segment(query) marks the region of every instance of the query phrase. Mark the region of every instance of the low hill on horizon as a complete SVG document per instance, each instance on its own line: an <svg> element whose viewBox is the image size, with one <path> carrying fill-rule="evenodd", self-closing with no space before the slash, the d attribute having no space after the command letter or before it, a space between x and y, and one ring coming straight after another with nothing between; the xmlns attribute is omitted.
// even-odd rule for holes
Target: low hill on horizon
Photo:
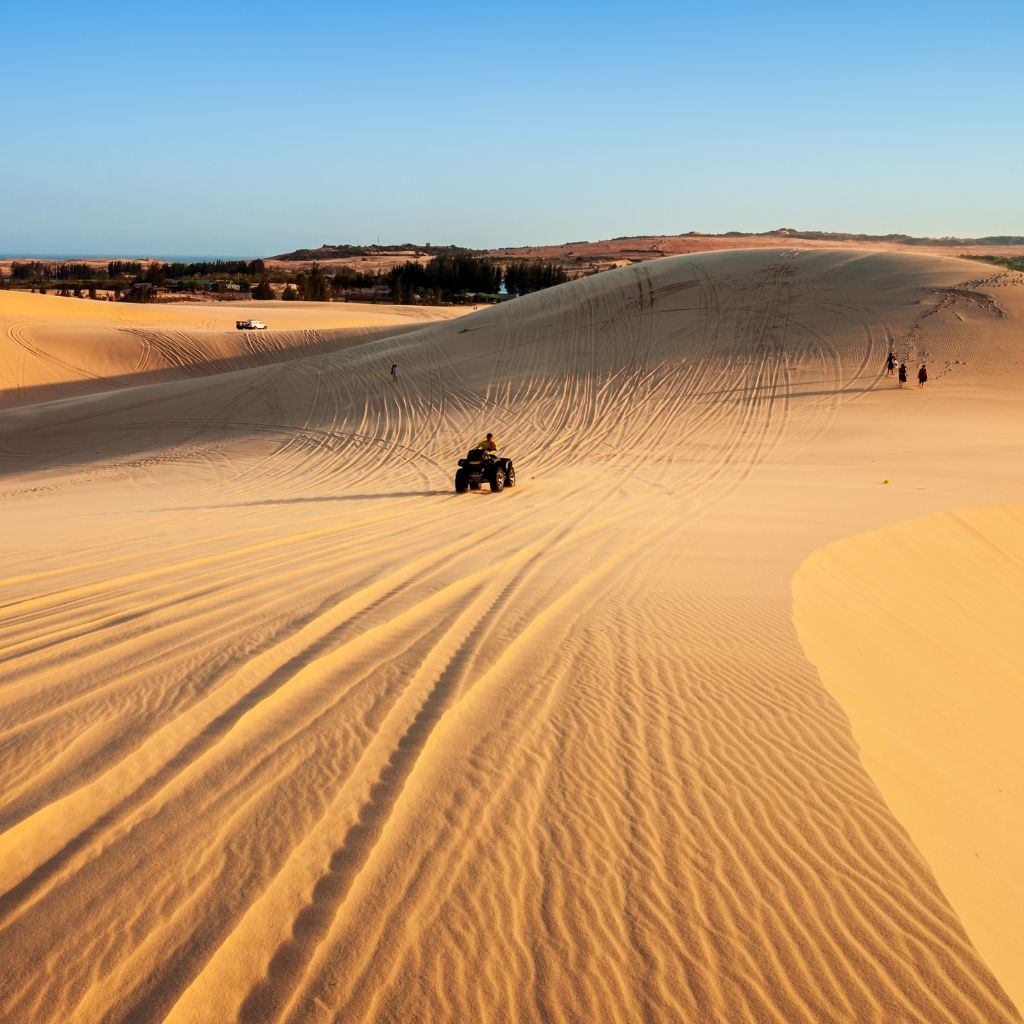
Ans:
<svg viewBox="0 0 1024 1024"><path fill-rule="evenodd" d="M310 266L314 261L326 267L350 266L362 269L386 270L405 261L427 262L442 253L468 254L500 261L545 260L581 274L687 253L749 248L770 248L782 245L798 248L863 248L962 256L1009 257L1024 255L1024 235L1011 235L963 238L953 236L934 238L895 233L885 235L793 229L784 227L765 232L745 232L703 233L694 231L671 235L635 235L595 241L583 240L552 244L482 248L425 243L375 244L368 245L323 243L317 248L303 248L266 258L267 264L285 267Z"/></svg>

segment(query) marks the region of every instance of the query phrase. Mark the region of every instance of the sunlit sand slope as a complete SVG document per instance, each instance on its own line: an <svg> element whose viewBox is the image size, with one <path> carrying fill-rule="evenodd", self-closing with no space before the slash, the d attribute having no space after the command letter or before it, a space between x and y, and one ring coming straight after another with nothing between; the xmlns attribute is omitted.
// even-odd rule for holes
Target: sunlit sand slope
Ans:
<svg viewBox="0 0 1024 1024"><path fill-rule="evenodd" d="M1021 464L1021 279L948 259L778 251L684 257L608 273L443 324L323 355L13 409L0 415L0 499L4 507L0 799L0 1018L37 1021L635 1021L986 1024L1020 1019L904 823L864 767L850 721L803 652L792 620L791 577L811 552L841 537L966 505L1024 504ZM487 429L517 461L515 489L452 494L455 459ZM898 391L881 367L891 345L905 358L927 355L934 375L927 389Z"/></svg>
<svg viewBox="0 0 1024 1024"><path fill-rule="evenodd" d="M1020 739L1024 714L1024 653L1021 612L1024 607L1024 509L994 508L947 514L880 530L826 547L807 561L795 579L795 616L805 650L849 715L866 764L895 813L915 838L981 951L1019 1005L1024 1004L1024 877L1024 751Z"/></svg>
<svg viewBox="0 0 1024 1024"><path fill-rule="evenodd" d="M465 314L466 307L420 307L359 304L276 302L230 304L127 304L0 290L0 408L190 376L201 376L234 368L265 364L305 353L330 351L366 341L369 337L394 334L431 320L449 319ZM236 321L263 317L269 330L236 330Z"/></svg>

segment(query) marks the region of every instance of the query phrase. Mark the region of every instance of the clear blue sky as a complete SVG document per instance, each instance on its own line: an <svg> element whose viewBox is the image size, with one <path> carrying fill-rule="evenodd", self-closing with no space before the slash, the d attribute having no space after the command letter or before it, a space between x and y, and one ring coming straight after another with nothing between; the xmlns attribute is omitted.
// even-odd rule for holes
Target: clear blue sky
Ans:
<svg viewBox="0 0 1024 1024"><path fill-rule="evenodd" d="M1024 80L1024 3L994 0L972 9L945 0L850 3L733 0L630 3L522 0L515 4L375 2L207 2L83 4L57 0L41 7L6 3L0 17L6 92L0 111L0 253L77 253L265 255L323 242L413 241L478 246L557 242L647 233L803 228L940 235L1024 234Z"/></svg>

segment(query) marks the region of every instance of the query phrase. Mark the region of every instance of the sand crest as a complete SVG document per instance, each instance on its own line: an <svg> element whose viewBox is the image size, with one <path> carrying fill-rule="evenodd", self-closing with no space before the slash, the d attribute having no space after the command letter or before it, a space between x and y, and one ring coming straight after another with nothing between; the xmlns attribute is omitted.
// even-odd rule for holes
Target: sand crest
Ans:
<svg viewBox="0 0 1024 1024"><path fill-rule="evenodd" d="M1024 918L1024 761L1019 734L1024 717L1024 664L1020 612L1024 604L1024 509L994 508L949 513L892 527L833 544L811 556L794 579L795 618L805 650L849 716L865 764L892 809L921 850L980 951L1019 1005L1024 1004L1024 944L1018 922Z"/></svg>
<svg viewBox="0 0 1024 1024"><path fill-rule="evenodd" d="M861 735L864 720L883 735L884 695L907 665L887 661L857 708L835 684L827 650L850 642L821 608L794 624L792 581L802 563L835 565L834 542L910 522L973 507L1024 506L1021 429L1023 278L947 258L780 249L678 257L602 274L456 320L227 368L187 354L174 377L104 382L39 403L24 395L0 414L0 497L4 518L3 609L0 615L0 1019L42 1021L691 1021L759 1024L1016 1022L1015 981L976 922L997 917L987 898L951 886L925 834L876 771L880 756L908 778L939 763L937 723L895 754ZM455 459L490 429L519 470L514 489L453 494ZM968 798L1011 769L1012 751L990 747L991 763L961 762ZM927 389L897 389L882 367L888 350L933 369ZM854 623L875 600L845 574L828 598L836 616ZM967 529L928 528L958 566L978 547ZM165 323L143 327L182 354L203 331ZM960 725L965 746L988 741L992 712L986 706ZM928 565L920 585L956 593L964 574ZM69 340L59 360L89 369L101 365ZM897 565L900 581L921 562L911 553Z"/></svg>

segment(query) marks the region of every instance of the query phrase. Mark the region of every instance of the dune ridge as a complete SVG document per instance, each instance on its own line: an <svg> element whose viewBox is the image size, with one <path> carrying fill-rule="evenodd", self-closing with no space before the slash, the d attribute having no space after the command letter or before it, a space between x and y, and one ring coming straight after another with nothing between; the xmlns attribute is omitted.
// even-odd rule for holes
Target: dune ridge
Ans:
<svg viewBox="0 0 1024 1024"><path fill-rule="evenodd" d="M1019 683L1024 676L1018 610L1024 603L1024 509L999 507L959 511L895 526L832 544L804 562L794 581L796 623L805 650L849 715L865 763L889 804L924 853L976 943L1018 1005L1024 1003L1024 950L1016 923L1024 913L1020 873L1024 858L1024 763L1018 744L1024 705ZM843 617L822 614L831 605L849 610Z"/></svg>
<svg viewBox="0 0 1024 1024"><path fill-rule="evenodd" d="M614 271L464 317L333 351L10 409L0 414L0 496L7 522L0 638L0 951L8 968L0 1016L41 1021L679 1020L791 1024L862 1021L989 1024L1021 1020L963 912L861 760L856 726L805 655L793 616L791 579L810 553L844 537L973 504L1024 505L1024 483L1000 470L1024 450L1017 409L1023 277L936 257L780 250L679 257ZM500 495L450 493L455 459L488 428L517 460L518 486ZM930 389L899 392L881 369L889 348L933 367Z"/></svg>

